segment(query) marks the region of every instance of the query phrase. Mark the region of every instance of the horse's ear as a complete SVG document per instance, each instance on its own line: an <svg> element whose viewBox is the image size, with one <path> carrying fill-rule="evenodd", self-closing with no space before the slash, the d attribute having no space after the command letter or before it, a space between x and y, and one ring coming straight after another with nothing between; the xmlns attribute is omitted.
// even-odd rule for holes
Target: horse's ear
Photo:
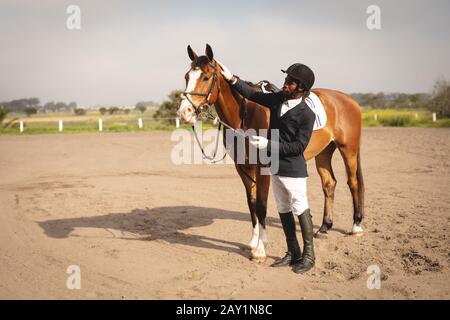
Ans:
<svg viewBox="0 0 450 320"><path fill-rule="evenodd" d="M194 52L190 46L189 44L187 48L188 54L189 56L192 61L196 60L198 57L196 53Z"/></svg>
<svg viewBox="0 0 450 320"><path fill-rule="evenodd" d="M205 51L206 55L210 61L213 61L213 52L211 46L208 44L206 44L206 49Z"/></svg>

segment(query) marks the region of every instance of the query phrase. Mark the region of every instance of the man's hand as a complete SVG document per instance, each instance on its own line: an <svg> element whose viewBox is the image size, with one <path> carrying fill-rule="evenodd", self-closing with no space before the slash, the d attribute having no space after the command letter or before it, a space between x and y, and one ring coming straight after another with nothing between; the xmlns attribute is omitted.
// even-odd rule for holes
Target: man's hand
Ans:
<svg viewBox="0 0 450 320"><path fill-rule="evenodd" d="M264 138L266 137L258 136L251 136L249 141L250 143L250 144L259 149L262 149L267 148L268 143L268 139Z"/></svg>
<svg viewBox="0 0 450 320"><path fill-rule="evenodd" d="M233 82L234 78L233 80L234 77L230 70L221 63L220 62L216 60L217 62L220 66L222 70L221 69L221 73L226 80L229 81Z"/></svg>

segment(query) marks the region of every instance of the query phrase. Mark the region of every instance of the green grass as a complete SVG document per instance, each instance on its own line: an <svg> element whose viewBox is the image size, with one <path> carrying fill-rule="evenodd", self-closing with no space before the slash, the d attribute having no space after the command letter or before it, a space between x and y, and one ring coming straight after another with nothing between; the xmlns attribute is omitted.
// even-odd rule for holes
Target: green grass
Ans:
<svg viewBox="0 0 450 320"><path fill-rule="evenodd" d="M98 129L98 118L102 118L103 122L103 128L102 132L129 132L152 131L170 131L176 129L175 124L171 125L166 124L160 121L155 120L151 115L144 114L114 115L102 115L93 113L89 113L85 116L75 116L69 113L59 113L57 114L49 114L34 116L28 118L22 114L15 114L9 115L9 118L18 118L24 121L24 132L20 133L18 120L8 128L2 128L0 125L0 134L42 134L54 133L65 134L85 132L96 132L101 133ZM65 118L63 131L59 132L58 127L60 118ZM217 127L208 122L202 125L204 130ZM138 128L138 118L143 118L143 128ZM183 124L179 127L183 129L191 130L191 126ZM9 120L6 118L5 123Z"/></svg>
<svg viewBox="0 0 450 320"><path fill-rule="evenodd" d="M442 128L446 127L446 128L450 127L450 118L447 118L443 119L438 119L435 124L434 127L438 127Z"/></svg>
<svg viewBox="0 0 450 320"><path fill-rule="evenodd" d="M450 119L439 119L435 122L432 121L432 113L425 110L406 110L384 109L365 109L362 114L362 118L363 126L369 127L380 126L407 127L450 127Z"/></svg>
<svg viewBox="0 0 450 320"><path fill-rule="evenodd" d="M25 124L23 133L19 133L19 123L15 122L11 127L7 128L0 127L0 134L46 134L51 133L68 134L86 132L98 132L98 118L103 118L103 132L125 132L170 131L175 129L175 125L168 125L156 120L152 117L153 112L147 112L142 115L138 112L130 112L129 114L109 115L102 115L97 111L90 111L84 116L76 116L72 113L58 113L38 114L28 118L23 114L9 114L3 123L7 123L9 119L18 118L23 120ZM432 116L431 112L424 110L404 110L382 109L363 109L362 118L363 126L367 127L384 126L409 127L435 127L439 128L446 127L450 127L450 118L439 119L435 122L432 121ZM62 118L66 119L64 122L64 131L58 132L58 120ZM209 121L203 124L203 130L218 128ZM138 128L137 120L140 116L143 120L145 126L141 129ZM190 126L182 124L180 128L191 130Z"/></svg>

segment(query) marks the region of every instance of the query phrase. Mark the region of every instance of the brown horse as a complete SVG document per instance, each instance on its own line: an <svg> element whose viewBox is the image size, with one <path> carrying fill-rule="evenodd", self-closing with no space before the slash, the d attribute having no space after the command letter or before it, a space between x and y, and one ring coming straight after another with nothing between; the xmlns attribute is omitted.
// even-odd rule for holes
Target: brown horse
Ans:
<svg viewBox="0 0 450 320"><path fill-rule="evenodd" d="M350 96L338 91L326 89L312 89L324 106L328 119L325 128L314 131L308 146L304 153L305 160L315 158L317 170L321 178L323 191L325 198L323 222L316 234L316 238L325 238L333 223L333 205L336 182L331 163L334 150L339 149L344 161L348 178L347 182L353 199L353 226L351 234L360 235L363 231L361 224L364 214L364 188L360 157L361 113L360 108L356 101ZM207 44L205 56L198 56L188 45L188 54L192 61L190 70L185 74L186 84L186 89L177 113L185 123L193 124L204 109L214 105L220 120L232 128L253 129L257 130L269 128L270 109L248 100L244 100L223 77L220 71L220 67L214 59L212 48ZM265 259L264 243L267 241L265 220L270 180L270 176L261 174L261 162L256 164L235 164L236 169L244 184L253 227L252 239L248 245L252 251L252 258ZM246 112L242 113L242 105L244 101ZM224 129L224 145L227 146Z"/></svg>

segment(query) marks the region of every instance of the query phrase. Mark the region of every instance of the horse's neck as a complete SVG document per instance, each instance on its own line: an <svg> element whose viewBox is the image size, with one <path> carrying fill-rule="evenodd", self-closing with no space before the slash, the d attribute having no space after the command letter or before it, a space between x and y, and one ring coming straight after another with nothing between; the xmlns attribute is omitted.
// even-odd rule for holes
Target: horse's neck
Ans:
<svg viewBox="0 0 450 320"><path fill-rule="evenodd" d="M220 81L221 91L219 94L216 104L216 110L218 114L220 119L228 125L236 129L240 127L241 122L240 109L240 105L233 94L229 83L222 77L218 80Z"/></svg>

